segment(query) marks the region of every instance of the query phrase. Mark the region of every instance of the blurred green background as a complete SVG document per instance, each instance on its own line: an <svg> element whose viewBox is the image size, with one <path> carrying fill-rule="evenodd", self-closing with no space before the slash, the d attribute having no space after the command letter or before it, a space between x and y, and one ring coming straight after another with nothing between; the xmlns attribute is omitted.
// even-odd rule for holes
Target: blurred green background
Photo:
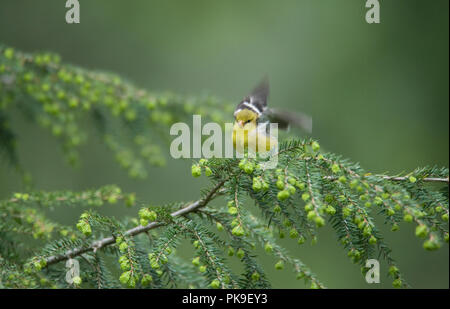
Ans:
<svg viewBox="0 0 450 309"><path fill-rule="evenodd" d="M359 162L365 169L376 173L409 171L418 166L429 165L448 166L449 144L449 4L447 0L422 1L402 0L381 1L381 24L366 24L364 0L333 1L207 0L137 0L131 1L109 0L81 0L81 24L65 24L65 0L0 0L0 41L24 51L53 51L59 53L65 61L88 68L115 72L150 90L168 90L183 94L200 94L206 92L238 102L266 73L271 81L270 105L305 112L313 116L313 135L326 149ZM146 181L131 180L94 135L82 149L82 165L75 169L65 163L58 145L49 134L17 116L13 125L19 133L18 149L22 163L32 174L37 188L45 190L67 189L80 190L113 183L121 186L125 191L136 192L142 200L154 203L196 199L207 180L192 180L190 174L190 160L172 160L166 169L153 169ZM358 267L350 262L330 227L321 230L318 245L300 247L288 241L282 242L316 272L326 285L333 288L370 288L391 287L386 268L382 263L381 285L367 285ZM421 241L415 238L412 225L401 225L401 231L394 233L384 228L386 240L394 249L393 256L414 288L449 288L449 252L447 244L437 252L424 252ZM275 271L273 267L274 260L263 254L264 264L276 288L298 288L303 286L289 270ZM19 177L4 162L0 162L0 198L4 198L21 189ZM74 224L81 209L58 210L55 216L64 223ZM136 210L113 207L105 212L116 216L135 215Z"/></svg>

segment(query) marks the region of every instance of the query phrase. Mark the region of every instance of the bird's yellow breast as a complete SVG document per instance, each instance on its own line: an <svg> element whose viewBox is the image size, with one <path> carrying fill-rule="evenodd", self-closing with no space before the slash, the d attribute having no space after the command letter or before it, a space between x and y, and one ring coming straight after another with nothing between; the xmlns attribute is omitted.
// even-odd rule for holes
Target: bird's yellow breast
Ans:
<svg viewBox="0 0 450 309"><path fill-rule="evenodd" d="M257 124L253 122L247 124L242 127L236 122L233 129L233 145L235 149L243 151L247 149L247 150L262 153L270 151L272 147L276 145L277 141L272 138L268 135L262 132L258 132Z"/></svg>

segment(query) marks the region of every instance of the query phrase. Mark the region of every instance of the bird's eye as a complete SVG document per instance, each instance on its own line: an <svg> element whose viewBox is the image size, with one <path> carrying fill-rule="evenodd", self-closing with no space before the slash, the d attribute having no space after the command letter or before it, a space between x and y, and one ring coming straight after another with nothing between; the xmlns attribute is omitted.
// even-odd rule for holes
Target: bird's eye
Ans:
<svg viewBox="0 0 450 309"><path fill-rule="evenodd" d="M251 122L251 120L248 120L245 122L246 124Z"/></svg>

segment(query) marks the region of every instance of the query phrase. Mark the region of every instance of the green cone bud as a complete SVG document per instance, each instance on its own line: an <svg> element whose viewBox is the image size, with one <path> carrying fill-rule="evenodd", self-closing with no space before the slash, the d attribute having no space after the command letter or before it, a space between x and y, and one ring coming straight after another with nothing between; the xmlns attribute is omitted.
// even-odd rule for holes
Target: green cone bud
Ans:
<svg viewBox="0 0 450 309"><path fill-rule="evenodd" d="M148 286L153 280L152 276L148 274L146 274L142 277L141 281L141 285L144 286Z"/></svg>
<svg viewBox="0 0 450 309"><path fill-rule="evenodd" d="M349 184L350 188L354 189L352 188L355 188L358 184L358 180L354 179L350 182L350 186Z"/></svg>
<svg viewBox="0 0 450 309"><path fill-rule="evenodd" d="M275 265L275 269L280 270L284 269L284 262L282 260L278 261Z"/></svg>
<svg viewBox="0 0 450 309"><path fill-rule="evenodd" d="M266 243L264 247L265 251L269 253L271 253L273 251L273 247L270 243Z"/></svg>
<svg viewBox="0 0 450 309"><path fill-rule="evenodd" d="M123 272L120 277L119 280L123 285L127 285L131 278L131 271L125 271L127 272Z"/></svg>
<svg viewBox="0 0 450 309"><path fill-rule="evenodd" d="M230 247L228 249L228 256L233 256L235 252L234 248Z"/></svg>
<svg viewBox="0 0 450 309"><path fill-rule="evenodd" d="M292 228L289 233L290 238L297 238L298 236L298 231L296 229Z"/></svg>
<svg viewBox="0 0 450 309"><path fill-rule="evenodd" d="M425 238L428 234L428 230L426 226L424 225L418 225L416 228L415 235L420 238Z"/></svg>
<svg viewBox="0 0 450 309"><path fill-rule="evenodd" d="M339 182L343 184L345 184L347 182L347 178L344 176L340 176L338 179Z"/></svg>
<svg viewBox="0 0 450 309"><path fill-rule="evenodd" d="M220 281L217 279L215 279L211 282L210 286L215 289L219 288L220 286Z"/></svg>
<svg viewBox="0 0 450 309"><path fill-rule="evenodd" d="M310 199L310 195L308 193L304 193L302 194L302 198L304 201L308 201Z"/></svg>
<svg viewBox="0 0 450 309"><path fill-rule="evenodd" d="M401 288L402 286L402 282L400 278L397 278L399 279L395 279L392 283L392 286L395 288Z"/></svg>
<svg viewBox="0 0 450 309"><path fill-rule="evenodd" d="M432 239L434 240L428 240L424 242L423 247L426 250L430 251L434 251L440 248L441 246L439 242L439 241Z"/></svg>
<svg viewBox="0 0 450 309"><path fill-rule="evenodd" d="M255 192L259 192L262 188L262 185L260 181L256 179L255 180L254 178L252 187Z"/></svg>
<svg viewBox="0 0 450 309"><path fill-rule="evenodd" d="M253 164L249 163L247 163L244 167L244 169L245 173L250 174L252 174L254 169L253 166Z"/></svg>
<svg viewBox="0 0 450 309"><path fill-rule="evenodd" d="M311 212L310 210L307 214L307 219L311 221L314 220L315 216L316 218L316 214L315 212L311 210Z"/></svg>
<svg viewBox="0 0 450 309"><path fill-rule="evenodd" d="M291 185L289 185L288 188L288 192L292 195L296 193L296 191L295 187L294 187Z"/></svg>
<svg viewBox="0 0 450 309"><path fill-rule="evenodd" d="M119 247L119 251L121 252L125 252L128 248L128 244L125 242L121 242L123 243L120 243Z"/></svg>
<svg viewBox="0 0 450 309"><path fill-rule="evenodd" d="M336 213L336 209L330 205L328 205L326 209L326 213L332 215L334 215Z"/></svg>
<svg viewBox="0 0 450 309"><path fill-rule="evenodd" d="M240 248L236 253L236 256L241 259L243 258L245 254L244 250Z"/></svg>
<svg viewBox="0 0 450 309"><path fill-rule="evenodd" d="M253 281L257 281L261 278L260 277L259 273L255 271L251 276L251 277Z"/></svg>
<svg viewBox="0 0 450 309"><path fill-rule="evenodd" d="M205 167L205 176L209 177L210 176L212 175L212 171L209 167Z"/></svg>
<svg viewBox="0 0 450 309"><path fill-rule="evenodd" d="M405 222L411 223L413 220L413 216L409 214L405 214L403 219L404 219Z"/></svg>
<svg viewBox="0 0 450 309"><path fill-rule="evenodd" d="M333 173L339 173L340 169L338 165L337 164L333 164L331 168Z"/></svg>
<svg viewBox="0 0 450 309"><path fill-rule="evenodd" d="M298 239L297 243L300 245L304 244L306 240L305 239L303 236L300 236Z"/></svg>
<svg viewBox="0 0 450 309"><path fill-rule="evenodd" d="M228 208L228 213L232 215L233 215L238 213L238 209L235 207L232 207Z"/></svg>
<svg viewBox="0 0 450 309"><path fill-rule="evenodd" d="M306 207L304 207L306 212L308 212L314 209L314 206L310 203L309 203L304 206Z"/></svg>
<svg viewBox="0 0 450 309"><path fill-rule="evenodd" d="M277 196L278 200L283 201L287 199L290 195L288 191L287 190L283 190L279 192L278 192Z"/></svg>
<svg viewBox="0 0 450 309"><path fill-rule="evenodd" d="M276 185L279 190L283 190L285 185L283 181L279 180L276 182Z"/></svg>
<svg viewBox="0 0 450 309"><path fill-rule="evenodd" d="M304 190L305 188L305 184L302 182L296 182L296 186L301 190Z"/></svg>
<svg viewBox="0 0 450 309"><path fill-rule="evenodd" d="M73 283L74 285L79 286L82 282L82 281L81 277L77 276L76 276L74 277L73 278Z"/></svg>
<svg viewBox="0 0 450 309"><path fill-rule="evenodd" d="M305 275L303 272L299 272L298 274L297 272L296 279L298 280L302 279L306 276Z"/></svg>
<svg viewBox="0 0 450 309"><path fill-rule="evenodd" d="M325 225L325 221L322 217L318 216L314 219L314 220L316 224L317 227L323 227Z"/></svg>
<svg viewBox="0 0 450 309"><path fill-rule="evenodd" d="M192 165L191 170L192 176L195 177L200 177L201 175L201 167L198 165Z"/></svg>
<svg viewBox="0 0 450 309"><path fill-rule="evenodd" d="M192 260L192 264L195 266L199 266L200 264L200 257L196 257Z"/></svg>
<svg viewBox="0 0 450 309"><path fill-rule="evenodd" d="M399 272L399 269L395 266L390 266L388 273L389 271L389 275L394 276Z"/></svg>
<svg viewBox="0 0 450 309"><path fill-rule="evenodd" d="M318 142L314 141L311 146L314 152L318 152L320 150L320 146Z"/></svg>
<svg viewBox="0 0 450 309"><path fill-rule="evenodd" d="M239 225L235 227L232 230L232 234L235 236L243 236L244 234L244 229Z"/></svg>

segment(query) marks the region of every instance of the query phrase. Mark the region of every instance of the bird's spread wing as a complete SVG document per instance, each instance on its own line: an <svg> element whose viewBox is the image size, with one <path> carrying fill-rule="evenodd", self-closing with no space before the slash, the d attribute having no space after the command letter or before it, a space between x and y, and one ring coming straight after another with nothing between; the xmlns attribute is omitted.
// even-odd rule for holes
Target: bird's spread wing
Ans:
<svg viewBox="0 0 450 309"><path fill-rule="evenodd" d="M250 100L250 103L254 105L262 112L267 108L267 101L269 94L269 84L268 79L266 76L254 89L249 96Z"/></svg>
<svg viewBox="0 0 450 309"><path fill-rule="evenodd" d="M273 123L278 123L279 129L288 129L290 125L291 125L307 132L308 133L312 133L312 117L308 115L301 113L286 112L274 109L268 109L265 114L268 119Z"/></svg>

